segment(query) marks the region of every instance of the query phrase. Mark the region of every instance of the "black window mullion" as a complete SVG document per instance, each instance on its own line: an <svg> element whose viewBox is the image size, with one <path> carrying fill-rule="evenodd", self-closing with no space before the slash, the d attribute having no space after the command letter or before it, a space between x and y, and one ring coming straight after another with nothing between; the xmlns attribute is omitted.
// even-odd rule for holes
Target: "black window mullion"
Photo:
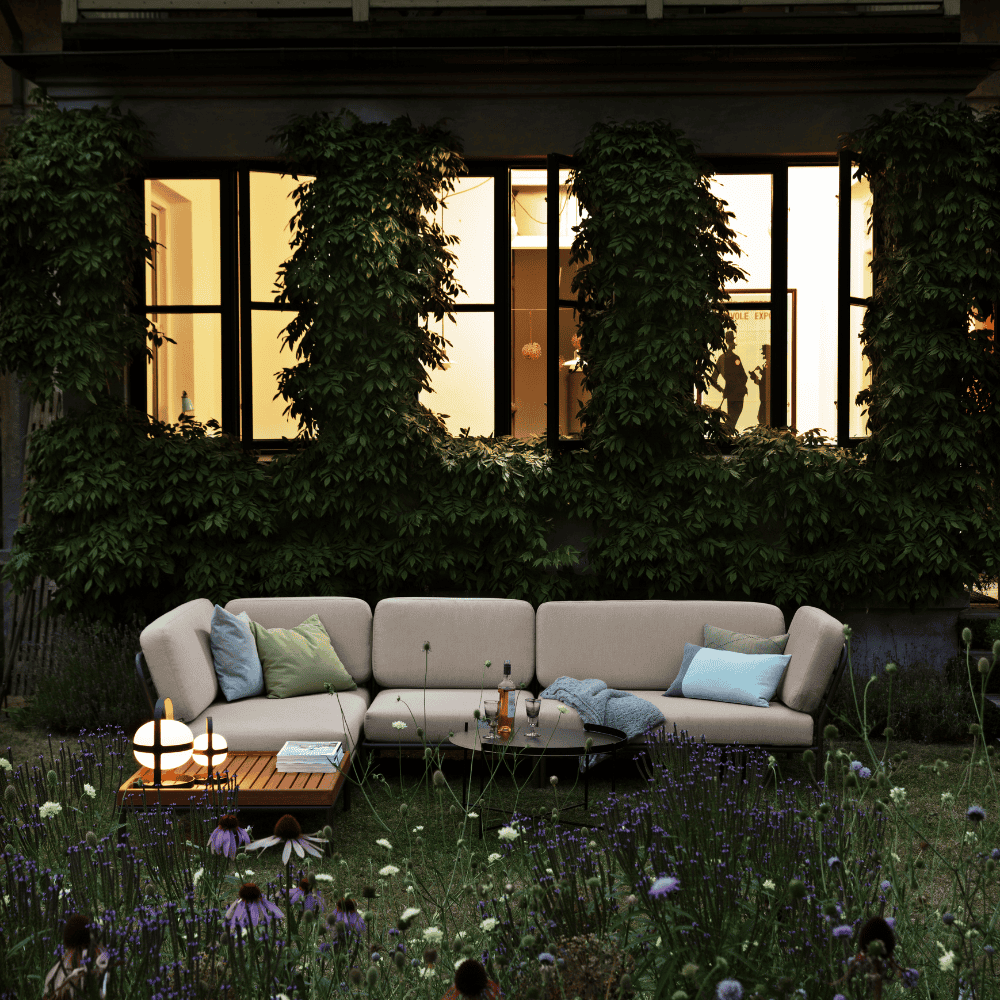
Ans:
<svg viewBox="0 0 1000 1000"><path fill-rule="evenodd" d="M126 383L128 396L126 403L142 413L148 413L146 370L148 362L146 351L147 341L133 353L129 364ZM139 254L133 262L131 278L135 295L133 302L132 311L141 316L145 315L144 307L146 295L145 289L147 261L144 255ZM129 185L135 198L139 215L139 232L145 232L144 210L144 178L140 176L130 178Z"/></svg>
<svg viewBox="0 0 1000 1000"><path fill-rule="evenodd" d="M250 167L242 163L238 170L238 214L239 294L240 360L240 435L244 442L253 442L252 371L252 317L250 259L249 178Z"/></svg>
<svg viewBox="0 0 1000 1000"><path fill-rule="evenodd" d="M221 331L221 370L222 374L221 397L221 421L223 433L235 435L239 433L239 392L238 377L239 355L238 333L239 327L237 317L239 287L236 256L237 197L235 169L220 172L220 269L222 310L220 319Z"/></svg>
<svg viewBox="0 0 1000 1000"><path fill-rule="evenodd" d="M837 442L839 447L848 447L850 442L850 415L852 402L850 398L850 354L851 348L850 319L851 188L852 154L847 150L842 150L839 155L839 203L837 361Z"/></svg>
<svg viewBox="0 0 1000 1000"><path fill-rule="evenodd" d="M494 234L495 246L494 291L494 432L496 437L511 435L512 430L511 409L512 386L511 273L511 244L510 219L511 215L510 168L505 165L495 165L492 171L494 179Z"/></svg>
<svg viewBox="0 0 1000 1000"><path fill-rule="evenodd" d="M788 425L787 410L788 348L788 296L787 292L788 276L788 166L784 165L774 169L772 176L771 276L771 306L770 327L771 349L770 408L768 420L771 427L784 427Z"/></svg>

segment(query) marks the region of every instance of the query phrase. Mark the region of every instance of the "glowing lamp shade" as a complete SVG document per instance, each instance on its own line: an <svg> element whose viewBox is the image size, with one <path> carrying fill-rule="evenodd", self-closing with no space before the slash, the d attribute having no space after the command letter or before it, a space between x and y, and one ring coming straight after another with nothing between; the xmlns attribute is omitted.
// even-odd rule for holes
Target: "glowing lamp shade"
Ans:
<svg viewBox="0 0 1000 1000"><path fill-rule="evenodd" d="M228 745L226 739L218 733L206 733L198 735L194 740L192 757L195 763L201 767L208 767L210 763L214 769L225 761L228 755L227 750ZM208 754L209 749L212 753L210 762Z"/></svg>
<svg viewBox="0 0 1000 1000"><path fill-rule="evenodd" d="M193 745L193 734L187 725L173 718L172 704L169 699L159 699L156 705L153 720L142 725L135 734L133 741L133 754L140 764L153 770L159 781L159 772L179 768L191 758Z"/></svg>

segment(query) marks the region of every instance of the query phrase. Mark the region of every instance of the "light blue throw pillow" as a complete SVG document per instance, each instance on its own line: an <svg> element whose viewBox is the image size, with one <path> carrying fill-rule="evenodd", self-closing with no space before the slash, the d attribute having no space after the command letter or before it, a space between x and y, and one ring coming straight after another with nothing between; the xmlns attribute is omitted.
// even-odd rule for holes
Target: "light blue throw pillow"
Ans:
<svg viewBox="0 0 1000 1000"><path fill-rule="evenodd" d="M692 661L696 653L703 648L690 643L685 643L684 651L682 661L677 675L667 690L664 694L665 697L684 697L682 689L682 683Z"/></svg>
<svg viewBox="0 0 1000 1000"><path fill-rule="evenodd" d="M210 642L217 678L225 699L229 702L249 697L262 695L264 691L264 681L262 665L259 657L248 614L243 612L236 616L216 604L211 624Z"/></svg>
<svg viewBox="0 0 1000 1000"><path fill-rule="evenodd" d="M767 708L774 695L791 655L767 654L749 654L704 648L698 651L691 661L682 683L683 697Z"/></svg>

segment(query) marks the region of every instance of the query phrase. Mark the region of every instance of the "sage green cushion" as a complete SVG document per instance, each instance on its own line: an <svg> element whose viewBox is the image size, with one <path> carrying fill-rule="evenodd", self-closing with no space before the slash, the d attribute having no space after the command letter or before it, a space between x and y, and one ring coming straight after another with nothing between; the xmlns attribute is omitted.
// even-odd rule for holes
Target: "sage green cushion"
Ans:
<svg viewBox="0 0 1000 1000"><path fill-rule="evenodd" d="M788 640L788 634L769 637L764 637L743 633L739 633L706 624L704 628L704 648L754 655L765 654L783 654Z"/></svg>
<svg viewBox="0 0 1000 1000"><path fill-rule="evenodd" d="M265 688L268 698L283 698L324 692L328 683L334 691L347 691L356 689L356 684L340 660L317 613L293 629L266 629L255 621L250 622L263 670Z"/></svg>

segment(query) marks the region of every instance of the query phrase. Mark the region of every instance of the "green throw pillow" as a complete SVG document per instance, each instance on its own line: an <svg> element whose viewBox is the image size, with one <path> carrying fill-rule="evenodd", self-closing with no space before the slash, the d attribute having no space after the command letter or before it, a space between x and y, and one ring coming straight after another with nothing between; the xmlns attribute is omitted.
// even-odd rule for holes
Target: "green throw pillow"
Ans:
<svg viewBox="0 0 1000 1000"><path fill-rule="evenodd" d="M281 698L325 692L325 684L331 684L334 691L354 690L357 686L338 656L318 615L314 615L293 629L267 629L252 620L250 624L263 670L267 698Z"/></svg>
<svg viewBox="0 0 1000 1000"><path fill-rule="evenodd" d="M704 644L706 648L749 654L783 654L788 638L788 634L766 638L734 632L705 624L704 629Z"/></svg>

